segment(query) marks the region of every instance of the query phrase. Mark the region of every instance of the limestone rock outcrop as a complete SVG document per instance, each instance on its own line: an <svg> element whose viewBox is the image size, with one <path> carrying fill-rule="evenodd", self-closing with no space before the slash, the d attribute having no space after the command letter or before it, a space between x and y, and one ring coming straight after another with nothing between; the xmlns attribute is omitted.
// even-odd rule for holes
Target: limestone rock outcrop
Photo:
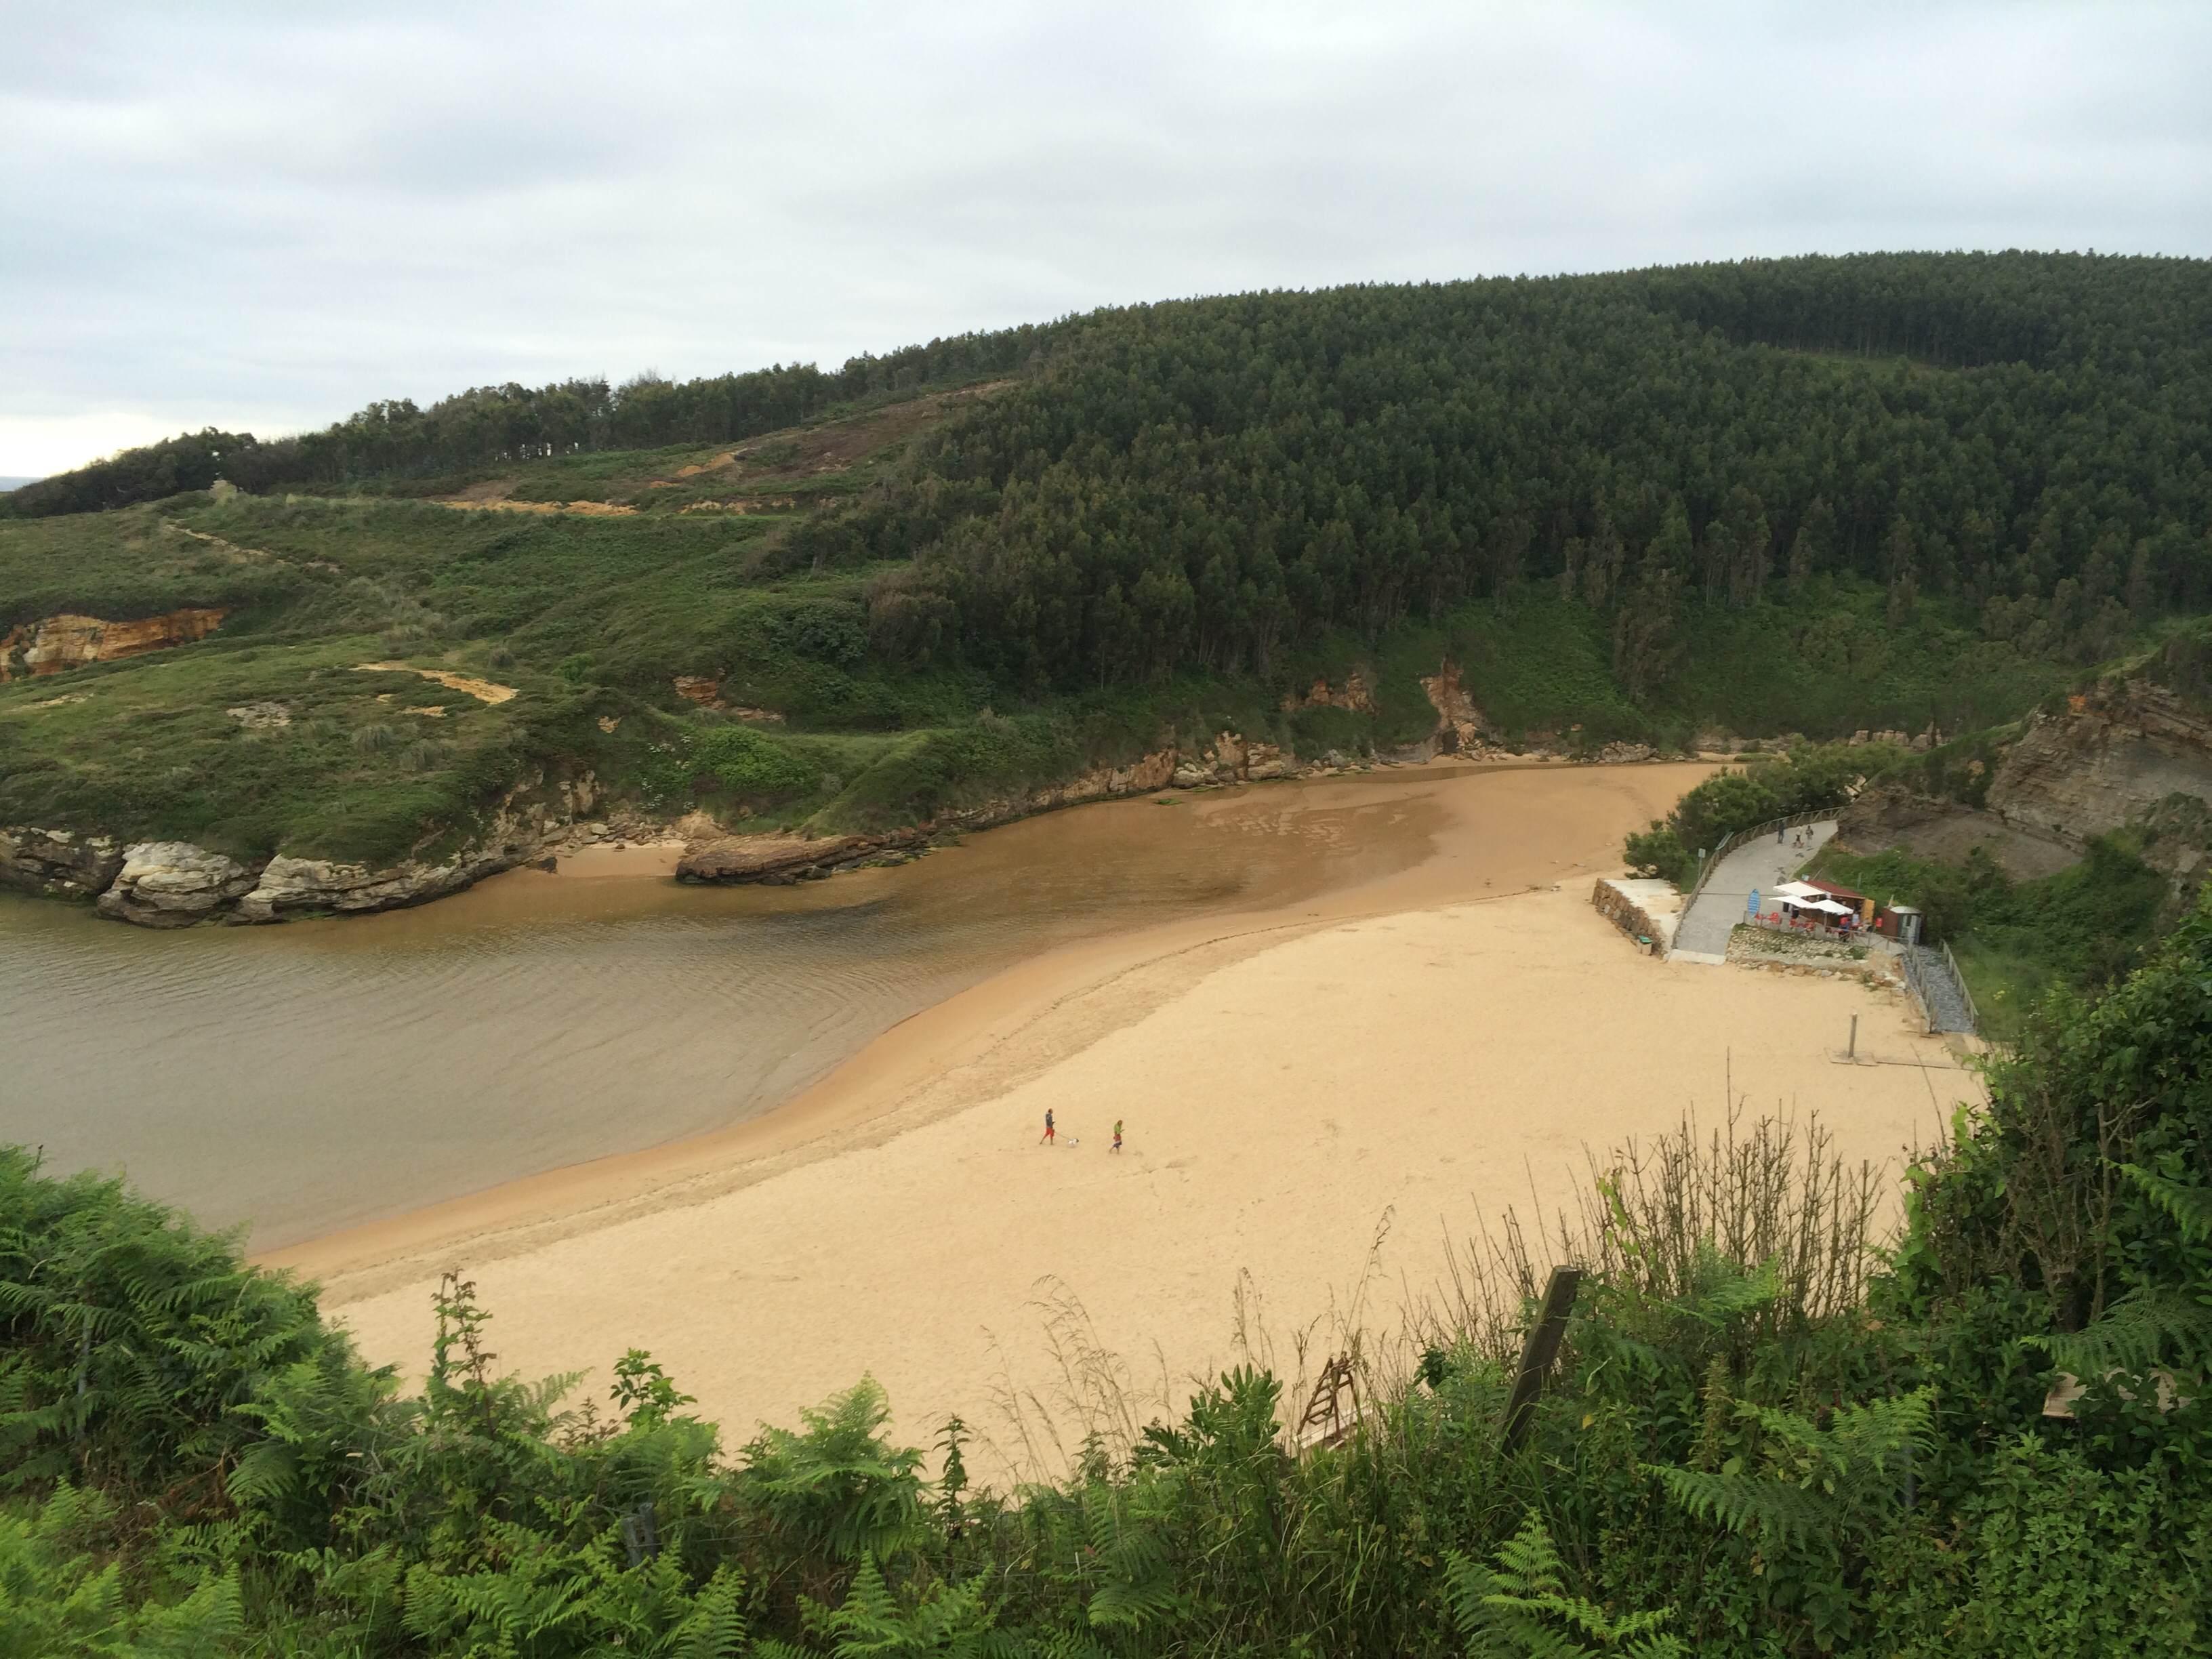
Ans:
<svg viewBox="0 0 2212 1659"><path fill-rule="evenodd" d="M2037 712L1989 778L1984 809L1928 797L1901 783L1879 783L1863 791L1842 814L1837 843L1849 852L1872 853L1900 847L1916 856L1956 862L1979 847L2016 879L2047 876L2076 861L2089 838L2133 824L2147 834L2144 858L2181 884L2201 878L2204 804L2212 800L2212 720L2162 687L2139 678L2112 678L2056 709Z"/></svg>
<svg viewBox="0 0 2212 1659"><path fill-rule="evenodd" d="M879 836L849 835L812 839L782 834L732 837L688 854L678 861L676 872L678 881L730 884L786 884L829 873L832 866L860 860L870 854L909 845L921 838L918 832L893 832Z"/></svg>
<svg viewBox="0 0 2212 1659"><path fill-rule="evenodd" d="M184 842L138 842L125 848L121 867L96 903L100 915L147 927L170 927L190 926L206 918L251 891L256 884L256 872L230 858Z"/></svg>
<svg viewBox="0 0 2212 1659"><path fill-rule="evenodd" d="M369 912L415 905L455 892L520 861L520 848L514 852L479 850L434 866L410 860L393 866L375 868L358 864L276 856L261 869L252 890L240 896L224 920L243 923L267 923L303 915Z"/></svg>
<svg viewBox="0 0 2212 1659"><path fill-rule="evenodd" d="M872 863L902 859L941 835L980 830L1064 806L1155 791L1188 776L1190 787L1240 780L1244 777L1287 775L1291 770L1274 745L1245 744L1233 733L1224 733L1203 752L1203 760L1181 765L1173 747L1154 751L1126 766L1092 768L1060 784L945 813L928 823L872 835L841 835L811 839L788 834L722 837L696 847L677 864L678 881L732 884L787 884ZM696 840L699 828L686 818L690 836Z"/></svg>
<svg viewBox="0 0 2212 1659"><path fill-rule="evenodd" d="M70 897L90 897L106 891L124 866L125 852L111 837L81 835L68 830L20 827L0 829L0 883L27 891Z"/></svg>
<svg viewBox="0 0 2212 1659"><path fill-rule="evenodd" d="M550 847L658 831L659 827L585 822L599 796L597 780L587 772L550 783L539 775L515 787L490 814L471 842L439 862L411 858L381 866L286 855L247 863L185 842L144 842L120 848L112 838L36 828L0 828L0 883L50 896L92 898L104 917L154 927L179 927L204 921L258 922L400 908L441 897L539 856Z"/></svg>

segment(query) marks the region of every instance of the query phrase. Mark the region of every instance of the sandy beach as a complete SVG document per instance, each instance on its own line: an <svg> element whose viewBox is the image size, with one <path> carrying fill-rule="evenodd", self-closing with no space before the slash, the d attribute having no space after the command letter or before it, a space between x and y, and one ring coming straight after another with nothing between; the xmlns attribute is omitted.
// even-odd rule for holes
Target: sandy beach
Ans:
<svg viewBox="0 0 2212 1659"><path fill-rule="evenodd" d="M1587 1152L1725 1111L1729 1082L1752 1110L1820 1117L1846 1156L1886 1161L1934 1138L1954 1102L1978 1091L1942 1043L1919 1036L1898 999L1853 983L1657 962L1639 954L1590 908L1590 875L1616 867L1620 835L1659 812L1708 769L1685 765L1346 781L1347 788L1413 790L1437 813L1431 854L1414 869L1277 909L1161 926L1050 952L907 1021L784 1109L726 1133L562 1171L266 1256L323 1279L325 1304L374 1358L420 1374L439 1272L457 1264L480 1286L501 1364L532 1375L590 1367L595 1393L625 1348L648 1348L734 1443L871 1373L890 1391L900 1433L923 1443L955 1412L988 1438L1000 1468L1051 1467L1083 1420L1068 1378L1109 1353L1137 1400L1177 1398L1189 1378L1230 1362L1258 1322L1285 1352L1312 1325L1388 1325L1443 1273L1449 1247L1503 1212L1571 1201ZM1852 1013L1862 1058L1905 1064L1838 1063ZM1050 1107L1059 1143L1037 1144Z"/></svg>

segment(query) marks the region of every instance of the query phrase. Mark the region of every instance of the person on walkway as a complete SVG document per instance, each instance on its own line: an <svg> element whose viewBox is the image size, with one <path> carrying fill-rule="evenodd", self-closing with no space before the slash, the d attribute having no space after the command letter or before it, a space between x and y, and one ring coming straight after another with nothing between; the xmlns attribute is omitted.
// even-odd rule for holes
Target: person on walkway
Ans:
<svg viewBox="0 0 2212 1659"><path fill-rule="evenodd" d="M1784 844L1786 830L1786 826L1778 826L1777 839L1777 845Z"/></svg>
<svg viewBox="0 0 2212 1659"><path fill-rule="evenodd" d="M1043 1133L1039 1144L1053 1143L1056 1145L1054 1117L1051 1109L1048 1108L1044 1115Z"/></svg>
<svg viewBox="0 0 2212 1659"><path fill-rule="evenodd" d="M1115 1153L1119 1154L1122 1148L1122 1120L1117 1118L1114 1125L1111 1151Z"/></svg>

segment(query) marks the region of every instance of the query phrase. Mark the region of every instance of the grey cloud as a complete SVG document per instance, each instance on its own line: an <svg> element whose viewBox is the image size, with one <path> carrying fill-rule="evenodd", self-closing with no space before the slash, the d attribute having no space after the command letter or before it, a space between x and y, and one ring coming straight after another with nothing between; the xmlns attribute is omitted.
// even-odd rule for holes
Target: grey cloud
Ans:
<svg viewBox="0 0 2212 1659"><path fill-rule="evenodd" d="M2029 246L2212 253L2212 121L2191 82L2212 46L2212 14L2201 8L1947 4L1802 10L1749 5L1325 6L1256 5L460 6L401 3L337 14L282 4L48 6L21 20L0 94L0 471L70 465L90 430L224 423L270 430L332 419L376 396L434 397L472 383L657 368L673 375L848 354L1108 303L1253 287L1612 267L1660 260L1889 246Z"/></svg>

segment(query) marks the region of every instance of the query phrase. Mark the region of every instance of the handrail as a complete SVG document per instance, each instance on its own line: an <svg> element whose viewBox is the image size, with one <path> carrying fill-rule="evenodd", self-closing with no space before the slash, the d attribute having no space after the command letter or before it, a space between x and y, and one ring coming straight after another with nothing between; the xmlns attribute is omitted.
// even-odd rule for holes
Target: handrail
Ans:
<svg viewBox="0 0 2212 1659"><path fill-rule="evenodd" d="M1900 961L1907 988L1922 1012L1924 1032L1933 1034L1936 1024L1933 1001L1928 992L1917 959L1912 949L1908 947L1900 953Z"/></svg>
<svg viewBox="0 0 2212 1659"><path fill-rule="evenodd" d="M1732 832L1720 842L1703 861L1692 887L1684 896L1680 913L1686 914L1727 853L1738 841L1738 834Z"/></svg>
<svg viewBox="0 0 2212 1659"><path fill-rule="evenodd" d="M1957 963L1948 939L1943 942L1942 948L1945 961L1951 972L1965 1006L1972 1031L1978 1032L1979 1024L1978 1012L1965 977Z"/></svg>
<svg viewBox="0 0 2212 1659"><path fill-rule="evenodd" d="M1683 898L1682 910L1685 915L1729 849L1767 832L1826 821L1838 816L1841 808L1830 806L1806 810L1725 836L1705 860L1693 886Z"/></svg>

